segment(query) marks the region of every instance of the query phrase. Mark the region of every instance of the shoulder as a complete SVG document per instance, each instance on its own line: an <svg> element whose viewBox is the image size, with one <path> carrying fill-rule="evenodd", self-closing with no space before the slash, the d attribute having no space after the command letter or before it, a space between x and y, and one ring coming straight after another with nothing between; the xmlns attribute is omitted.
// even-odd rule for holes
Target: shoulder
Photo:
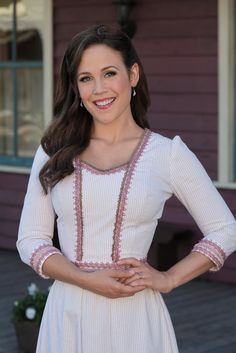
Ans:
<svg viewBox="0 0 236 353"><path fill-rule="evenodd" d="M170 144L174 143L174 144L183 142L181 137L178 135L177 135L172 138L167 137L163 135L152 130L150 130L152 140L160 144Z"/></svg>
<svg viewBox="0 0 236 353"><path fill-rule="evenodd" d="M49 159L50 158L43 149L41 145L39 145L38 149L37 149L35 154L31 172L38 172L44 165Z"/></svg>
<svg viewBox="0 0 236 353"><path fill-rule="evenodd" d="M149 146L150 150L154 152L156 151L160 151L168 153L170 152L172 140L171 139L153 131L150 131Z"/></svg>
<svg viewBox="0 0 236 353"><path fill-rule="evenodd" d="M150 129L151 135L150 134L151 138L151 141L158 144L166 144L166 145L170 144L172 140L169 138L165 136L151 130Z"/></svg>
<svg viewBox="0 0 236 353"><path fill-rule="evenodd" d="M158 133L151 131L149 150L155 160L157 159L159 163L160 158L166 166L174 164L179 164L182 162L183 164L191 162L196 163L194 162L199 162L196 156L188 147L184 142L181 137L177 135L173 138L169 138Z"/></svg>
<svg viewBox="0 0 236 353"><path fill-rule="evenodd" d="M170 155L172 155L173 152L174 154L180 150L184 150L184 149L188 150L188 148L184 142L182 141L181 137L177 135L173 138L170 138L160 134L153 131L151 131L150 141L150 145L155 149L156 148L159 150L165 151Z"/></svg>
<svg viewBox="0 0 236 353"><path fill-rule="evenodd" d="M189 149L180 136L178 135L172 138L169 138L165 136L160 134L153 131L151 131L151 135L150 139L152 144L155 145L162 146L170 150L170 152L176 152L179 150L186 151L190 151Z"/></svg>

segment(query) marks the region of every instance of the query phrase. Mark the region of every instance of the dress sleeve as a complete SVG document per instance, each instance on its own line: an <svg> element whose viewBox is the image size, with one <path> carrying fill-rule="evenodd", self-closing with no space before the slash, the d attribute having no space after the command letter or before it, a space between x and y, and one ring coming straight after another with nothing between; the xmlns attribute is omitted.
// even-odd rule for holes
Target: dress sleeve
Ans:
<svg viewBox="0 0 236 353"><path fill-rule="evenodd" d="M201 164L197 158L182 141L178 136L173 139L170 161L170 177L172 189L175 195L187 209L194 219L204 236L200 242L193 247L192 251L199 252L210 258L215 265L210 271L216 271L221 268L225 260L232 252L236 250L236 222L231 212L209 177Z"/></svg>
<svg viewBox="0 0 236 353"><path fill-rule="evenodd" d="M40 145L36 153L31 172L28 185L21 216L18 234L18 239L16 244L22 261L31 266L38 274L44 278L49 278L42 273L42 267L45 260L53 254L57 253L62 254L59 250L52 245L53 232L54 230L55 214L52 203L50 191L46 196L44 193L39 180L39 173L42 167L49 157L46 154Z"/></svg>

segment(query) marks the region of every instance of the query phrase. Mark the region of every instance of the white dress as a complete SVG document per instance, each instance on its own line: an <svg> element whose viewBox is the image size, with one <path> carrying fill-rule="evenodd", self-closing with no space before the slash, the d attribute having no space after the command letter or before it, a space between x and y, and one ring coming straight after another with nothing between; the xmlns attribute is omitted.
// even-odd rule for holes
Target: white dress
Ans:
<svg viewBox="0 0 236 353"><path fill-rule="evenodd" d="M146 129L129 163L116 168L104 171L94 168L77 158L74 162L75 171L57 184L48 195L44 195L38 178L39 171L48 158L40 146L37 152L31 174L22 214L17 245L22 260L33 267L41 276L45 277L42 271L42 264L49 256L60 251L52 246L53 226L56 213L61 253L84 271L96 271L107 268L118 268L117 261L122 258L133 257L145 261L158 221L162 214L165 202L174 194L178 197L194 218L205 237L192 249L208 256L215 264L214 270L219 269L227 256L236 249L236 224L233 216L195 156L177 136L172 140ZM110 299L66 283L55 281L51 289L42 320L36 353L178 353L175 336L169 315L160 293L154 290L148 289L126 298Z"/></svg>

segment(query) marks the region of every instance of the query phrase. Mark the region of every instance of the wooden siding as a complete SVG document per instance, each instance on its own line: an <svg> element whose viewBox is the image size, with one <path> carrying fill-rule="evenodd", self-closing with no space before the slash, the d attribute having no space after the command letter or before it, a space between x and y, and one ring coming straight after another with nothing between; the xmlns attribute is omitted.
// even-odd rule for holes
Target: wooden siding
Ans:
<svg viewBox="0 0 236 353"><path fill-rule="evenodd" d="M134 40L137 50L141 56L148 79L152 101L149 113L152 127L166 136L172 137L178 134L197 155L213 179L217 179L217 106L218 102L217 91L217 2L213 0L188 1L184 0L168 1L150 1L141 2L136 6L134 16L142 25L138 25L138 30ZM166 217L171 219L172 213L165 212Z"/></svg>
<svg viewBox="0 0 236 353"><path fill-rule="evenodd" d="M15 244L17 236L18 228L22 205L25 193L28 180L28 176L10 173L0 173L0 248L15 248Z"/></svg>

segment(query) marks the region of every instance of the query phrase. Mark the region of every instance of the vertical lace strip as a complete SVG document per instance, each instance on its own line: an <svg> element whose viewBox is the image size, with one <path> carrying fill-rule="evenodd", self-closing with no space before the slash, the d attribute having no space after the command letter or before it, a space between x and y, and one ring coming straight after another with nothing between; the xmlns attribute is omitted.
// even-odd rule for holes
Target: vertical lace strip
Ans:
<svg viewBox="0 0 236 353"><path fill-rule="evenodd" d="M76 259L77 261L81 261L83 256L83 246L82 248L83 240L83 225L82 204L82 176L81 163L79 159L77 159L75 167L74 186L73 196L74 200L74 206L75 218L77 234L76 251Z"/></svg>
<svg viewBox="0 0 236 353"><path fill-rule="evenodd" d="M133 155L130 162L127 170L124 176L121 187L116 216L116 219L113 234L113 238L112 261L117 262L120 258L121 238L121 234L124 216L125 214L128 195L134 173L137 163L141 156L148 142L151 132L150 130L146 129L143 137Z"/></svg>

